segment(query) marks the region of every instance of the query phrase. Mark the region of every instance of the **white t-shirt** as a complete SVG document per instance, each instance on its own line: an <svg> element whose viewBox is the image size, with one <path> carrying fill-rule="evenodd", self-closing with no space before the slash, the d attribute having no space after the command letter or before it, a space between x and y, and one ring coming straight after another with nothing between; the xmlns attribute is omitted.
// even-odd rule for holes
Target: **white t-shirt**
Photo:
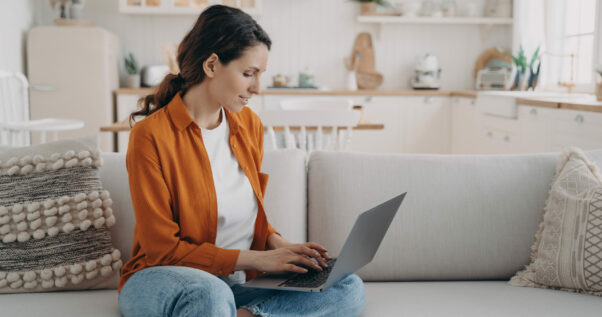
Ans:
<svg viewBox="0 0 602 317"><path fill-rule="evenodd" d="M203 142L209 158L217 197L218 216L217 235L215 245L221 248L232 249L249 250L253 239L255 224L258 208L257 201L252 187L246 175L241 168L229 145L229 138L230 130L223 107L221 111L222 119L218 127L210 130L201 128ZM231 284L244 283L246 275L244 271L236 271L227 277Z"/></svg>

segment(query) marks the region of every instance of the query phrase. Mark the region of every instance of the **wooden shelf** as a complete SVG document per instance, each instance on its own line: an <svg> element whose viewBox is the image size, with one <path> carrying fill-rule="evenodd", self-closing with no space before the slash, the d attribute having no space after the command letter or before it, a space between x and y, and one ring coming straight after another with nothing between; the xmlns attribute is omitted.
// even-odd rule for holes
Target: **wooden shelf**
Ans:
<svg viewBox="0 0 602 317"><path fill-rule="evenodd" d="M119 0L119 13L133 15L194 15L198 16L206 7L213 4L221 3L228 5L229 1L206 1L207 4L199 5L194 5L193 1L189 1L189 6L177 6L175 0L154 0L155 5L146 4L149 0L142 0L137 4L130 4L128 0ZM262 0L254 0L255 7L241 7L241 0L231 0L236 3L235 7L239 8L251 16L258 17L261 15L262 5Z"/></svg>
<svg viewBox="0 0 602 317"><path fill-rule="evenodd" d="M383 24L387 23L410 24L443 24L450 25L448 24L481 25L509 25L513 24L513 18L474 17L443 17L439 18L425 17L413 17L391 16L357 16L357 22L364 23L378 23Z"/></svg>

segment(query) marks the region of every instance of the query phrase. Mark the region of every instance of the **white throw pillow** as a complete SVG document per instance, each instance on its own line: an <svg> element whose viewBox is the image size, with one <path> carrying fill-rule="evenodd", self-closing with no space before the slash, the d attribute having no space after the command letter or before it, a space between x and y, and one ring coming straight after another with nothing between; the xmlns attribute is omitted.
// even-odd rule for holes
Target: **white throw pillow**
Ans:
<svg viewBox="0 0 602 317"><path fill-rule="evenodd" d="M602 176L598 167L590 161L580 149L571 148L562 153L544 210L543 220L536 235L536 241L532 247L531 262L524 270L517 273L510 281L509 285L544 288L551 288L602 296Z"/></svg>

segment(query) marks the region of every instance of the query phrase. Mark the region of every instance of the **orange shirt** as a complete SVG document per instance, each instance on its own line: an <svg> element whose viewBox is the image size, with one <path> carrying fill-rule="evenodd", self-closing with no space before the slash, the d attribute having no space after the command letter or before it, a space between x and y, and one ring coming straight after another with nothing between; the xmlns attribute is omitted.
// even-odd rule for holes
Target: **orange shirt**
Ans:
<svg viewBox="0 0 602 317"><path fill-rule="evenodd" d="M131 195L136 220L132 258L122 267L119 291L132 274L147 267L162 265L193 267L214 274L226 276L232 273L240 251L215 247L217 228L217 200L209 158L203 144L201 130L191 117L178 93L169 104L136 124L131 131L126 159ZM265 250L268 234L277 233L268 223L264 210L263 201L268 175L260 172L263 154L263 127L258 116L247 106L238 114L225 110L230 130L229 143L232 151L246 175L258 200L258 209L251 250ZM257 277L259 271L246 271L247 280Z"/></svg>

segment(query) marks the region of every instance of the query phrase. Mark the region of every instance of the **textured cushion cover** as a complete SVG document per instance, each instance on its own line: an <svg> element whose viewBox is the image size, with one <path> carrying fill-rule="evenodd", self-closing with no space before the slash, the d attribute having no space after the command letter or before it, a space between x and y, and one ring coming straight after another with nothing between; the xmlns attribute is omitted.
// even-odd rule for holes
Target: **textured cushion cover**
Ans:
<svg viewBox="0 0 602 317"><path fill-rule="evenodd" d="M532 248L531 264L524 270L520 272L510 281L510 285L546 288L560 288L569 290L582 291L602 297L602 176L598 167L590 161L580 149L568 149L561 157L545 208L545 213L536 236L536 241Z"/></svg>
<svg viewBox="0 0 602 317"><path fill-rule="evenodd" d="M82 139L62 141L35 146L0 151L0 293L27 292L71 289L110 288L116 283L121 265L120 251L113 248L109 229L115 222L112 209L112 202L109 192L103 188L98 175L98 168L101 162L94 137Z"/></svg>
<svg viewBox="0 0 602 317"><path fill-rule="evenodd" d="M308 164L308 217L309 239L324 244L332 256L338 254L358 214L407 190L407 195L372 262L357 272L366 281L508 279L529 262L530 249L541 218L544 205L555 170L557 158L556 153L521 155L421 155L318 152L310 156ZM602 163L602 151L593 151L591 157Z"/></svg>

